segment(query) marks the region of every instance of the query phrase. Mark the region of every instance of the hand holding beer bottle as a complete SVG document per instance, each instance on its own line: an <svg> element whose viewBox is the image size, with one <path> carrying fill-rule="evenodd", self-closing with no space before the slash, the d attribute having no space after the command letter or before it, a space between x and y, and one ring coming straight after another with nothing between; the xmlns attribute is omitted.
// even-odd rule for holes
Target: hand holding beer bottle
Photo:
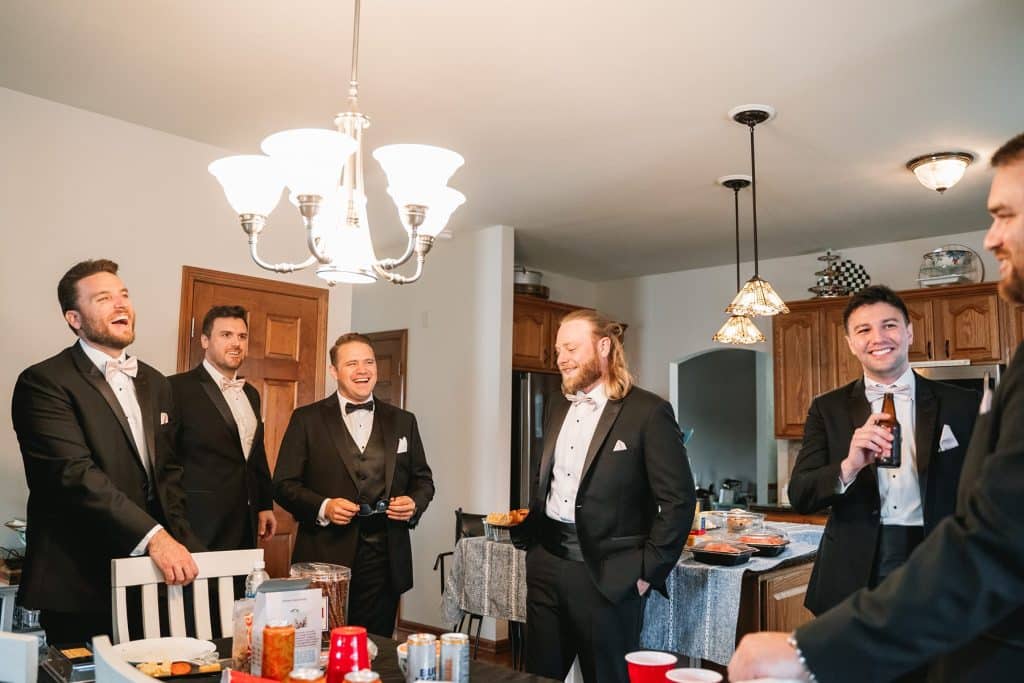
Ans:
<svg viewBox="0 0 1024 683"><path fill-rule="evenodd" d="M872 463L879 462L883 457L887 457L893 448L894 435L888 427L888 418L895 420L895 412L887 413L883 412L871 414L862 426L855 430L852 436L847 457L840 464L840 478L845 485L851 484L859 471Z"/></svg>
<svg viewBox="0 0 1024 683"><path fill-rule="evenodd" d="M888 453L883 453L878 456L877 465L884 468L899 468L901 463L901 445L902 439L901 426L896 417L896 413L893 393L885 393L883 397L882 411L887 416L879 421L878 425L890 431L892 439Z"/></svg>

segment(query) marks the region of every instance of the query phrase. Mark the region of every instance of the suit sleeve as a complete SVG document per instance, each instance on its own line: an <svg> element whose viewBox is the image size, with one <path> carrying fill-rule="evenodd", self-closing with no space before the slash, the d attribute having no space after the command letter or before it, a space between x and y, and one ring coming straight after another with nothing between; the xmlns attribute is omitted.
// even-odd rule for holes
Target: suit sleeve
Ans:
<svg viewBox="0 0 1024 683"><path fill-rule="evenodd" d="M1008 399L999 418L999 437L993 451L988 454L958 514L945 518L912 554L909 560L873 591L861 590L818 619L798 629L796 637L810 667L820 681L890 680L974 639L1024 604L1024 453L1024 390L1018 373L1014 387L1005 386Z"/></svg>
<svg viewBox="0 0 1024 683"><path fill-rule="evenodd" d="M193 531L186 513L186 497L183 486L184 466L181 459L177 439L181 426L181 416L174 401L171 385L161 376L160 405L164 406L173 423L169 435L158 435L157 438L164 439L164 445L157 444L157 448L165 451L160 459L162 464L159 480L162 493L163 512L169 527L168 532L192 552L205 551L205 547Z"/></svg>
<svg viewBox="0 0 1024 683"><path fill-rule="evenodd" d="M663 590L666 579L678 561L693 521L696 497L694 482L682 436L670 405L662 400L648 419L644 435L644 458L650 487L657 509L643 552L643 579L657 589Z"/></svg>
<svg viewBox="0 0 1024 683"><path fill-rule="evenodd" d="M248 461L247 466L253 474L256 485L256 510L263 511L273 509L274 493L272 480L265 448L265 426L261 416L261 405L258 392L254 391L255 397L254 411L258 422L256 435Z"/></svg>
<svg viewBox="0 0 1024 683"><path fill-rule="evenodd" d="M302 414L296 410L292 415L281 444L273 478L274 499L286 510L294 516L299 523L316 524L316 519L322 502L328 497L309 488L305 479L305 471L311 447Z"/></svg>
<svg viewBox="0 0 1024 683"><path fill-rule="evenodd" d="M408 522L410 528L414 528L434 496L435 489L432 477L432 471L427 463L423 446L416 419L413 415L410 433L409 444L409 452L411 467L409 482L406 494L414 500L416 505L416 511L413 517Z"/></svg>
<svg viewBox="0 0 1024 683"><path fill-rule="evenodd" d="M838 490L840 471L840 463L846 454L830 454L827 432L819 401L817 399L812 402L804 428L803 442L791 475L788 491L790 503L796 511L805 514L816 512L833 505L839 495ZM837 455L833 462L830 455ZM856 481L850 485L856 485Z"/></svg>
<svg viewBox="0 0 1024 683"><path fill-rule="evenodd" d="M22 453L28 484L34 496L39 496L58 509L74 515L92 528L104 529L111 546L118 555L127 556L140 541L158 522L123 493L94 461L71 401L63 389L38 372L30 370L23 372L16 384L12 401L12 416Z"/></svg>

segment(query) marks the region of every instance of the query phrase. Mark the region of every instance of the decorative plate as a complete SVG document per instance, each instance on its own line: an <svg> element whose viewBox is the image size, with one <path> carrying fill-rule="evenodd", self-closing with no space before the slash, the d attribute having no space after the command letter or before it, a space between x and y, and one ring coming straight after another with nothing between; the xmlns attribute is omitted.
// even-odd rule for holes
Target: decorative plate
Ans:
<svg viewBox="0 0 1024 683"><path fill-rule="evenodd" d="M871 284L871 279L864 266L847 259L838 262L834 265L837 272L835 280L835 284L849 288L849 293L855 293ZM818 277L817 284L820 286L828 284L827 279Z"/></svg>

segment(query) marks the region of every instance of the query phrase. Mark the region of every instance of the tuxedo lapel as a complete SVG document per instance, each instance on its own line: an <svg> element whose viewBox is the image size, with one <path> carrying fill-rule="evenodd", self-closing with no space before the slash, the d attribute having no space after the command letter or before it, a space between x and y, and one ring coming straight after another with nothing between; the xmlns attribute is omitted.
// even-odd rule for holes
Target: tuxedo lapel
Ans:
<svg viewBox="0 0 1024 683"><path fill-rule="evenodd" d="M921 497L923 503L926 497L927 489L927 474L930 462L930 458L936 446L934 442L939 410L939 402L929 381L917 375L915 381L915 458Z"/></svg>
<svg viewBox="0 0 1024 683"><path fill-rule="evenodd" d="M594 434L589 446L587 454L580 477L580 482L585 481L589 470L593 463L599 450L605 441L622 408L623 400L608 400L595 428Z"/></svg>
<svg viewBox="0 0 1024 683"><path fill-rule="evenodd" d="M142 419L144 433L149 461L152 466L151 471L155 474L156 451L155 444L154 404L150 385L145 368L140 367L137 375L133 380L136 395Z"/></svg>
<svg viewBox="0 0 1024 683"><path fill-rule="evenodd" d="M358 481L354 459L358 448L348 431L347 427L344 423L341 413L340 403L335 394L320 403L321 416L337 452L354 484Z"/></svg>
<svg viewBox="0 0 1024 683"><path fill-rule="evenodd" d="M120 425L132 451L138 456L138 451L126 416L104 375L88 357L77 343L72 348L72 358L76 366L90 384L97 390L107 403Z"/></svg>
<svg viewBox="0 0 1024 683"><path fill-rule="evenodd" d="M219 413L230 433L234 437L233 441L239 445L239 451L241 455L240 437L237 424L220 388L205 368L201 364L193 371L196 379Z"/></svg>
<svg viewBox="0 0 1024 683"><path fill-rule="evenodd" d="M543 498L547 496L553 464L554 452L557 438L568 411L570 404L563 396L552 399L556 402L552 405L546 432L543 441L544 445L540 467L537 495Z"/></svg>
<svg viewBox="0 0 1024 683"><path fill-rule="evenodd" d="M399 436L396 432L395 421L395 413L386 405L374 397L374 420L373 429L380 428L385 451L385 499L390 499L391 487L396 465L398 441Z"/></svg>

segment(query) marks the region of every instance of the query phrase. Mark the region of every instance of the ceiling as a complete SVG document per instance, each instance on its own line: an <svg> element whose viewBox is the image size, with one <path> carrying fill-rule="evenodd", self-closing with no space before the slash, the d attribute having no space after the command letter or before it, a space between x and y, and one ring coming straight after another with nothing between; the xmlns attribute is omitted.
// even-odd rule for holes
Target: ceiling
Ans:
<svg viewBox="0 0 1024 683"><path fill-rule="evenodd" d="M362 12L360 71L362 110L373 119L367 146L417 141L453 148L467 159L450 183L469 197L450 223L454 233L499 223L516 227L517 262L590 280L604 280L732 262L732 197L713 181L722 174L749 172L748 132L725 115L734 104L767 103L779 109L777 119L758 128L759 220L762 259L986 228L987 155L1024 126L1024 4L1018 0L780 0L768 3L727 3L716 0L365 0ZM353 0L189 0L134 2L130 0L0 0L0 85L238 152L255 153L263 136L283 128L328 126L346 101ZM970 151L980 156L961 183L942 197L921 187L903 165L912 156L947 149ZM400 231L375 162L367 162L371 215ZM750 205L741 205L746 226Z"/></svg>

